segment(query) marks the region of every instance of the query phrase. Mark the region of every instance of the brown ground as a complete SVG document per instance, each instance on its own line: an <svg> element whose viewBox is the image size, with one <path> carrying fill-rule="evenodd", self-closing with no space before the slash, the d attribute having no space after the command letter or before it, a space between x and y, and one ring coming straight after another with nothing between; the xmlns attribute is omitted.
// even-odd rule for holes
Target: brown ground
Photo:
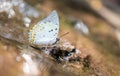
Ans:
<svg viewBox="0 0 120 76"><path fill-rule="evenodd" d="M88 55L90 56L90 60L88 59L90 61L89 65L91 66L89 68L83 66L84 62L81 64L74 64L68 63L66 68L64 68L62 72L57 71L58 74L55 74L54 76L58 76L58 75L63 76L69 75L70 74L65 74L69 72L74 74L70 76L76 75L77 76L119 76L120 74L120 67L119 61L120 63L120 59L119 54L120 56L119 47L116 38L114 34L114 29L106 22L104 20L89 13L81 11L76 11L65 6L60 3L47 0L45 0L42 5L39 5L39 3L36 7L41 10L48 12L49 12L54 9L57 9L58 13L60 16L60 35L64 34L66 32L70 32L70 33L62 38L63 40L67 40L68 41L72 44L76 46L82 53L79 55L83 58L87 56ZM0 76L19 76L23 75L25 76L21 68L24 61L23 59L21 62L17 62L16 59L20 52L20 48L16 47L19 45L20 46L24 44L19 44L16 42L11 40L7 40L2 37L0 37ZM3 17L7 16L2 14L4 13L0 13L4 16L1 17L0 15L0 19L2 19L0 22L3 25L7 24L9 26L1 26L5 28L1 30L0 31L0 35L4 36L9 33L13 34L12 38L9 38L17 41L19 42L26 43L27 43L26 34L25 35L26 30L22 28L24 27L22 26L18 27L14 26L19 24L17 23L21 21L17 18L15 18L8 20ZM83 20L88 26L90 30L90 34L88 35L84 35L78 32L73 29L73 25L69 18L71 15L77 19ZM52 74L55 70L56 73L56 69L52 69L53 65L57 63L53 63L50 61L52 64L51 67L47 68L49 69L48 74L44 74L47 76L53 76ZM14 32L9 32L8 28L14 29ZM60 66L61 67L63 65L58 64L58 66ZM43 74L45 73L46 69ZM53 72L51 71L50 70L53 70L53 71ZM38 20L33 21L34 22ZM58 71L59 69L59 68L57 69ZM21 38L22 36L22 40Z"/></svg>

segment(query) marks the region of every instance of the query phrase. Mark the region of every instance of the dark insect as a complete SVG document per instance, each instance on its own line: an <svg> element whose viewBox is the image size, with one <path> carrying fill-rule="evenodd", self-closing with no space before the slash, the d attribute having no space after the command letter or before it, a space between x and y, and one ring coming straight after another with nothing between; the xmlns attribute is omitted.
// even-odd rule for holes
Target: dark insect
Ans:
<svg viewBox="0 0 120 76"><path fill-rule="evenodd" d="M80 62L81 60L82 59L78 56L76 56L76 49L75 48L70 51L66 50L63 50L59 47L55 46L53 47L48 51L50 51L49 55L55 59L58 63L67 62ZM32 46L30 46L38 50L42 50L47 49L45 47L39 48ZM44 51L43 50L43 52L44 52ZM67 59L67 60L66 61L66 59Z"/></svg>
<svg viewBox="0 0 120 76"><path fill-rule="evenodd" d="M68 51L68 50L62 50L62 49L60 49L59 47L56 47L57 46L53 47L53 49L51 50L50 54L58 63L61 63L61 62L80 62L81 58L77 56L74 56L76 54L76 49L72 49L71 51ZM73 54L74 54L74 55ZM73 56L72 56L73 55ZM67 60L66 60L67 59Z"/></svg>

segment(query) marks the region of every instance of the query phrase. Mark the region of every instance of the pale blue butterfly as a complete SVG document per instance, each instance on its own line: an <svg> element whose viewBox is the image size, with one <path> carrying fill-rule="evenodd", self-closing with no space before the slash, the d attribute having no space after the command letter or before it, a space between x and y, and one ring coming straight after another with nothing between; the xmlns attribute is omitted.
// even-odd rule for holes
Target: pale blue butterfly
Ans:
<svg viewBox="0 0 120 76"><path fill-rule="evenodd" d="M42 20L40 21L34 26L33 27L30 31L29 34L29 39L30 43L37 45L52 45L56 43L59 39L57 38L59 30L59 18L57 12L54 10L51 14Z"/></svg>

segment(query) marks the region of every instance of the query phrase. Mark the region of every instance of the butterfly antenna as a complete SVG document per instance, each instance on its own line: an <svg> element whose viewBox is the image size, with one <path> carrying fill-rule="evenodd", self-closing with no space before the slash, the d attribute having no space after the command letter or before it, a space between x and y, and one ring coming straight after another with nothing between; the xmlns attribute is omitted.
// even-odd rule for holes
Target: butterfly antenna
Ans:
<svg viewBox="0 0 120 76"><path fill-rule="evenodd" d="M69 34L69 32L65 32L67 33L61 35L60 37L56 39L56 42L52 44L55 45L59 40L60 42L60 38L68 34Z"/></svg>
<svg viewBox="0 0 120 76"><path fill-rule="evenodd" d="M60 38L68 34L69 34L69 32L65 32L67 33L61 35L59 38Z"/></svg>

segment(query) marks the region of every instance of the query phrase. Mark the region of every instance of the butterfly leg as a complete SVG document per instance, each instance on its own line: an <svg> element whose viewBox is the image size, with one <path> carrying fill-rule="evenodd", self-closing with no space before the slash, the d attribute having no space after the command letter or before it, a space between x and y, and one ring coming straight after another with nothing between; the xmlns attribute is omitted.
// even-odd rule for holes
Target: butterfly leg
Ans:
<svg viewBox="0 0 120 76"><path fill-rule="evenodd" d="M61 40L58 38L56 38L56 42L53 43L53 45L55 45Z"/></svg>

